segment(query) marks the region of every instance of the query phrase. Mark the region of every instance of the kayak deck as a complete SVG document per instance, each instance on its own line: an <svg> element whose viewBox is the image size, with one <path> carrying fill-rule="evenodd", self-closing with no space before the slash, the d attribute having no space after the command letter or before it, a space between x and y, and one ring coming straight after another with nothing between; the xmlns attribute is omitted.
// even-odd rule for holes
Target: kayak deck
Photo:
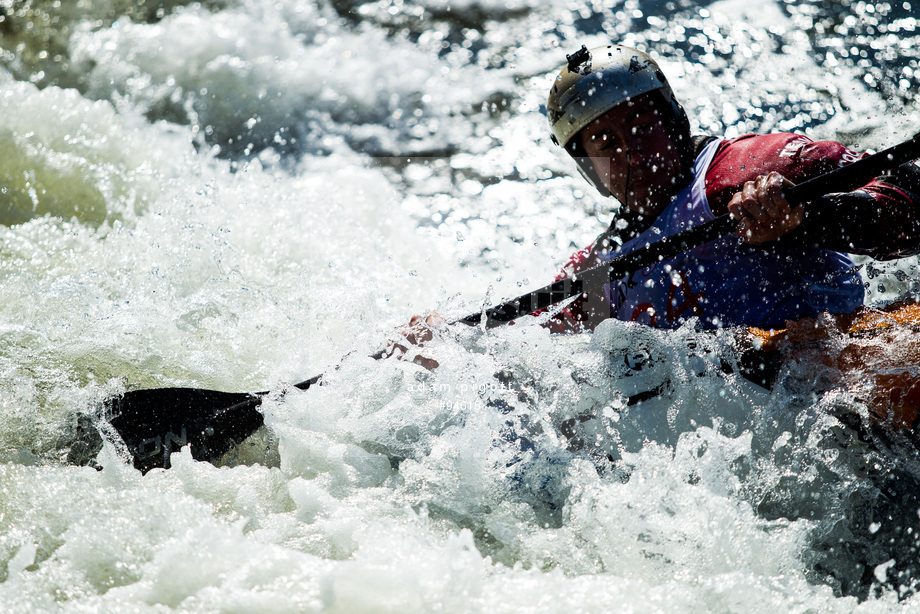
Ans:
<svg viewBox="0 0 920 614"><path fill-rule="evenodd" d="M787 323L787 328L778 330L750 329L753 345L764 352L779 355L783 361L809 362L827 367L837 382L855 393L868 404L870 420L902 429L915 429L920 415L920 344L915 333L920 332L920 303L903 301L881 308L863 308L851 314L829 315Z"/></svg>

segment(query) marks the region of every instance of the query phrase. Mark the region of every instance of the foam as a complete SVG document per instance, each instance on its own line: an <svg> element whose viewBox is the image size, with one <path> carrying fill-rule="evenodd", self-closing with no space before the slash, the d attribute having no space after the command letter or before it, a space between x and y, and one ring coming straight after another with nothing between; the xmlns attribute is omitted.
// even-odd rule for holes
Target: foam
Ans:
<svg viewBox="0 0 920 614"><path fill-rule="evenodd" d="M442 364L432 373L411 362L368 358L410 314L436 308L453 318L544 283L566 256L605 229L613 204L590 194L564 153L549 146L541 104L563 52L614 37L658 52L697 128L735 130L802 127L821 137L854 130L866 144L888 142L887 119L868 110L898 108L861 84L853 66L828 77L778 5L753 14L736 3L714 3L658 19L649 6L591 5L467 2L448 12L437 2L360 5L244 0L201 4L166 3L156 19L102 0L64 18L69 90L0 78L0 132L11 205L0 232L0 602L10 611L231 610L311 612L540 611L893 611L916 605L886 585L873 597L862 576L899 581L917 514L896 504L913 496L909 458L859 436L836 417L866 410L852 390L816 396L817 375L788 371L772 395L739 378L732 335L700 336L689 327L666 334L615 321L593 334L553 338L531 318L490 332L452 325L423 350ZM172 385L275 392L263 404L267 428L216 467L176 453L171 470L140 475L111 442L92 458L103 470L74 466L73 444L87 424L104 425L100 399L128 388ZM873 302L916 295L910 259L871 280ZM322 371L325 384L302 393L288 386ZM402 18L411 13L431 17L421 30ZM632 400L663 385L662 393L637 404Z"/></svg>

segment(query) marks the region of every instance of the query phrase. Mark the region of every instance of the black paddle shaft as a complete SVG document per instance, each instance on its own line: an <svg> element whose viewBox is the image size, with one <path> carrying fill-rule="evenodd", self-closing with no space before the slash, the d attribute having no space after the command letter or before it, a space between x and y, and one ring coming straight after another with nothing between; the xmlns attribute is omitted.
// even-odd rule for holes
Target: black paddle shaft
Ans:
<svg viewBox="0 0 920 614"><path fill-rule="evenodd" d="M632 272L674 257L690 249L719 238L732 231L738 223L726 214L717 218L649 244L644 248L618 257L605 264L561 280L481 312L469 315L457 321L470 325L478 325L486 317L486 328L494 327L584 293L589 288L598 288ZM805 203L846 186L872 178L899 165L920 157L920 132L907 141L784 190L785 198L793 205Z"/></svg>
<svg viewBox="0 0 920 614"><path fill-rule="evenodd" d="M105 402L112 426L118 431L134 459L135 466L144 472L156 467L169 468L169 455L189 444L194 459L215 461L234 445L250 435L263 424L263 415L258 409L266 392L250 393L233 393L191 388L160 388L130 391ZM458 320L469 325L480 324L484 315L487 327L494 327L603 285L622 276L716 239L732 231L737 223L726 215L645 246L647 247L617 258L606 264L554 283L494 307ZM807 202L825 194L876 176L903 163L920 157L920 132L908 141L785 190L785 197L793 204ZM299 383L294 386L304 391L322 380L320 375ZM385 352L378 352L374 358L384 357Z"/></svg>

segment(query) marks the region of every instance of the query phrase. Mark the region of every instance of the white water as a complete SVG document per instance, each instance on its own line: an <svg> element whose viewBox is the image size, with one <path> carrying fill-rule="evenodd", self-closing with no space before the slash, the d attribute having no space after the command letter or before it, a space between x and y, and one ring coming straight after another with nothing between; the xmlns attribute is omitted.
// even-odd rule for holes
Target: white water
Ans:
<svg viewBox="0 0 920 614"><path fill-rule="evenodd" d="M556 340L539 326L521 325L485 332L453 328L426 351L443 365L431 373L411 363L367 359L408 315L434 309L454 317L547 282L565 258L607 227L611 205L590 193L570 162L550 145L540 106L565 53L612 39L656 50L697 130L735 135L754 130L801 130L872 149L894 144L916 131L917 43L910 8L901 9L896 35L880 30L882 8L838 9L847 32L819 28L808 7L726 1L697 6L651 2L570 3L237 1L136 3L100 0L63 6L33 1L6 21L34 26L5 36L0 93L0 546L0 610L9 611L533 612L538 611L886 611L918 606L915 596L899 603L896 580L858 601L870 589L862 576L884 582L889 569L911 568L911 534L920 524L907 498L889 520L872 511L884 470L898 463L843 432L831 409L859 404L846 390L815 398L791 384L768 395L719 368L719 356L733 360L730 334L696 339L697 353L687 356L689 329L668 336L611 322L592 336ZM140 475L108 443L96 459L103 471L68 463L78 413L98 417L99 400L124 389L176 385L239 391L283 387L324 371L326 385L265 402L267 428L220 468L177 454L172 469ZM917 295L915 260L872 267L871 302ZM652 358L640 374L645 383L671 381L671 395L639 406L625 405L636 386L623 356L638 349ZM861 33L870 49L897 47L907 59L900 79L883 80L890 65L873 55L867 68L843 51ZM580 415L574 434L561 426Z"/></svg>

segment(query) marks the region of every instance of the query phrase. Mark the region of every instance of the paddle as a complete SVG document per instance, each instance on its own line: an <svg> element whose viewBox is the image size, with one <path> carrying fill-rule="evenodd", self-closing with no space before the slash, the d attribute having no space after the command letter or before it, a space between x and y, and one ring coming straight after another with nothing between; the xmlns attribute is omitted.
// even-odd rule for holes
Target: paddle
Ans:
<svg viewBox="0 0 920 614"><path fill-rule="evenodd" d="M159 388L130 391L105 401L111 424L123 439L134 459L135 467L145 472L156 467L169 468L169 455L188 444L195 459L214 461L261 426L264 420L258 408L267 392L233 393L191 388ZM642 249L616 258L606 264L553 283L491 308L456 321L471 325L482 324L483 318L488 329L581 294L591 288L598 288L627 274L711 241L732 231L738 224L727 215L718 218L663 239ZM785 190L786 198L793 204L803 203L858 181L871 179L885 171L920 156L920 132L910 140ZM321 374L294 386L305 391L321 380ZM381 350L373 358L381 358L386 354Z"/></svg>

